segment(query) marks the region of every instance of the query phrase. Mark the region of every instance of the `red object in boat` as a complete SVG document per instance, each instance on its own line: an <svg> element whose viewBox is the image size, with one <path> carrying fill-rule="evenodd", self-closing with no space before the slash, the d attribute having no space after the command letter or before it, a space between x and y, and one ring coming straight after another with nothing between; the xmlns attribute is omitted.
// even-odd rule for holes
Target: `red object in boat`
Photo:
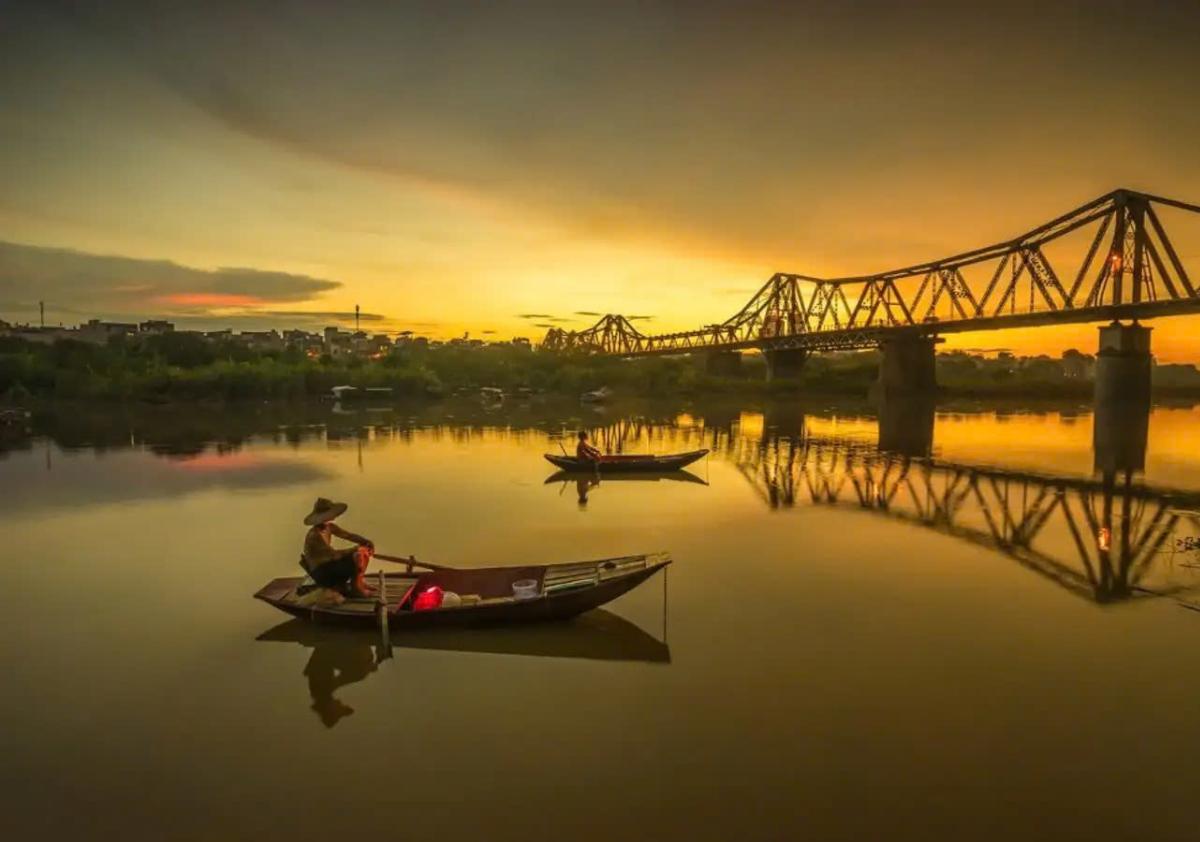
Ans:
<svg viewBox="0 0 1200 842"><path fill-rule="evenodd" d="M417 595L413 603L412 610L416 611L431 610L441 607L443 599L443 589L436 585L428 588Z"/></svg>

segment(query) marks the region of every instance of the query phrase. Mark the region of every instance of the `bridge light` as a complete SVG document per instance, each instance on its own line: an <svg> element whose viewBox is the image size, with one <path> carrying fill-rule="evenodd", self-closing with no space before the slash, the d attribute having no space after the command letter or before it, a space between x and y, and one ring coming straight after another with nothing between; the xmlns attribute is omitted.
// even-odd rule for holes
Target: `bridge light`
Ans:
<svg viewBox="0 0 1200 842"><path fill-rule="evenodd" d="M1111 530L1107 527L1101 527L1097 536L1097 542L1098 548L1102 551L1108 551L1111 546Z"/></svg>
<svg viewBox="0 0 1200 842"><path fill-rule="evenodd" d="M1110 259L1111 264L1113 271L1120 271L1122 266L1122 255L1118 252L1113 252Z"/></svg>

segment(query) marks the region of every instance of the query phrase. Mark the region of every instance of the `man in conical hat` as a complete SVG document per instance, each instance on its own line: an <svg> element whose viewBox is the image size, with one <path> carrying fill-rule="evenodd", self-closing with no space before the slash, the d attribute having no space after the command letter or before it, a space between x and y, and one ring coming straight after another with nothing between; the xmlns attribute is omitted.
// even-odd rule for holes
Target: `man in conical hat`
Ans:
<svg viewBox="0 0 1200 842"><path fill-rule="evenodd" d="M346 596L365 598L373 594L364 581L364 574L374 551L374 543L368 539L343 529L333 521L348 509L347 504L334 502L326 498L317 498L311 513L304 518L304 524L311 527L305 537L302 558L303 564L316 584L332 592L330 599L339 601ZM331 545L334 536L359 545L355 548L336 549Z"/></svg>

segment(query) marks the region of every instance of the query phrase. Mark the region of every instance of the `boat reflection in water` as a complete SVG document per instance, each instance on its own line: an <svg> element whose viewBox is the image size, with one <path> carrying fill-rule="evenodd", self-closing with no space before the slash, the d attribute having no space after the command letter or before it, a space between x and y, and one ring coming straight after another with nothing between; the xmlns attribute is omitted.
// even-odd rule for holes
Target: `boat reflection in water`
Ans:
<svg viewBox="0 0 1200 842"><path fill-rule="evenodd" d="M363 680L379 670L393 649L452 651L467 653L670 664L670 646L622 617L604 609L595 609L568 622L476 628L419 629L391 635L387 643L376 633L367 630L323 627L299 618L290 619L258 635L257 640L299 644L313 650L304 669L313 710L326 728L333 728L341 719L354 713L354 709L337 697L338 690Z"/></svg>
<svg viewBox="0 0 1200 842"><path fill-rule="evenodd" d="M704 485L708 485L707 481L686 470L654 472L609 472L602 475L559 470L545 480L544 484L549 485L561 483L560 495L571 483L575 485L578 503L582 507L587 505L589 492L603 483L616 482L651 482L668 481Z"/></svg>

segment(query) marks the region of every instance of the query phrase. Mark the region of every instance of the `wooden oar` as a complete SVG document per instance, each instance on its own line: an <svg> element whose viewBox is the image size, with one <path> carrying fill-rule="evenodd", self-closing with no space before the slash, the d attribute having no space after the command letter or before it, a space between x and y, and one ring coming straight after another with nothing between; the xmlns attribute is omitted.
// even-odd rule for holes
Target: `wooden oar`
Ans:
<svg viewBox="0 0 1200 842"><path fill-rule="evenodd" d="M407 565L410 573L414 566L436 571L443 570L455 570L456 568L424 562L416 560L414 556L410 556L406 558L377 553L375 553L372 557L379 560Z"/></svg>

